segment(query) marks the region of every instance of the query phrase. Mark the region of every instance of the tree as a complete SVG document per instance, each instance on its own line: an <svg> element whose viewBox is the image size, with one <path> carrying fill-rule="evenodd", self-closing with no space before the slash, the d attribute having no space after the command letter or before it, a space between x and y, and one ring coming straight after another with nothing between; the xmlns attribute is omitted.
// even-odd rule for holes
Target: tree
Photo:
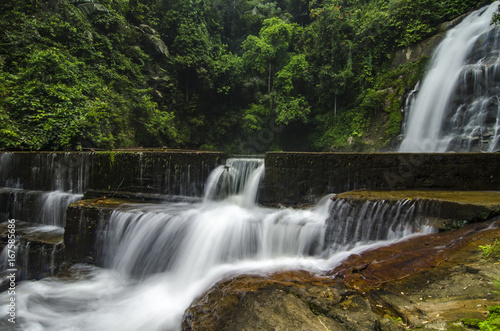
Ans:
<svg viewBox="0 0 500 331"><path fill-rule="evenodd" d="M308 102L304 96L300 93L302 87L306 85L309 80L308 69L308 64L303 53L291 57L290 61L277 73L275 83L275 96L276 109L275 111L277 115L276 120L276 125L286 125L292 122L298 121L307 122L310 111L310 107Z"/></svg>
<svg viewBox="0 0 500 331"><path fill-rule="evenodd" d="M243 58L244 62L248 68L252 68L260 74L267 72L267 93L271 94L272 82L275 72L285 63L289 60L289 50L292 37L296 25L288 23L278 18L265 19L258 37L251 35L243 42L242 47L245 51Z"/></svg>

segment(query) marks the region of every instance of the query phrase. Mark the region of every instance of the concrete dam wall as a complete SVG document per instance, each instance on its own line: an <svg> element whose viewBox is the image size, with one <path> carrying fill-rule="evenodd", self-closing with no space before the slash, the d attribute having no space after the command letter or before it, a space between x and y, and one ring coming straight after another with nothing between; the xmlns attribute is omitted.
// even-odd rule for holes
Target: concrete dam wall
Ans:
<svg viewBox="0 0 500 331"><path fill-rule="evenodd" d="M500 153L428 153L424 154L402 153L310 153L268 152L265 157L266 171L259 200L261 203L268 204L280 203L290 205L315 202L324 195L330 193L340 193L357 189L380 190L394 190L417 189L434 190L495 191L500 190Z"/></svg>
<svg viewBox="0 0 500 331"><path fill-rule="evenodd" d="M261 204L279 204L294 205L314 202L326 194L344 192L357 189L382 190L401 190L406 189L495 191L500 190L500 153L435 153L423 154L401 153L315 153L269 152L265 156L265 176L260 186L258 200ZM108 196L141 199L161 199L166 196L180 196L201 197L210 172L218 166L225 164L228 158L225 154L216 152L177 151L171 152L152 152L44 153L15 152L11 153L0 153L0 186L26 190L54 191L55 190L83 194L87 197Z"/></svg>

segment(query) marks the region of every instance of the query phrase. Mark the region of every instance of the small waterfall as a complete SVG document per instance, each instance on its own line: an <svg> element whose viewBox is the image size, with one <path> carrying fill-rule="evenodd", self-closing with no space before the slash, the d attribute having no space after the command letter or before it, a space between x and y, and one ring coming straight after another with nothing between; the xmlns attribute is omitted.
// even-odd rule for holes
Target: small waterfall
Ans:
<svg viewBox="0 0 500 331"><path fill-rule="evenodd" d="M500 2L495 2L490 5L472 13L457 26L449 31L434 53L429 71L424 78L406 116L403 132L404 138L400 147L400 152L437 152L458 151L469 152L473 151L494 152L500 150L499 138L500 134L500 38L499 29L490 22L493 14L497 9Z"/></svg>
<svg viewBox="0 0 500 331"><path fill-rule="evenodd" d="M87 186L88 176L90 165L85 156L73 153L39 153L34 155L26 153L0 153L0 227L6 225L8 220L15 220L16 230L16 259L15 264L18 274L18 280L31 279L38 279L54 274L56 253L62 251L62 242L66 217L66 209L68 205L81 199ZM0 275L5 274L9 268L7 257L8 247L5 241L0 256Z"/></svg>
<svg viewBox="0 0 500 331"><path fill-rule="evenodd" d="M5 221L9 219L15 219L19 221L38 224L57 226L61 228L65 226L66 218L66 209L68 205L81 199L84 194L75 194L58 191L40 191L24 190L4 188L0 188L0 200L2 203L2 208L0 211L1 220Z"/></svg>
<svg viewBox="0 0 500 331"><path fill-rule="evenodd" d="M82 198L87 185L90 165L86 158L78 154L66 153L39 153L27 163L24 157L32 157L28 154L0 153L0 199L2 203L0 209L1 223L11 219L17 219L15 221L64 227L65 223L65 209L69 204ZM21 178L30 178L30 180L21 180Z"/></svg>
<svg viewBox="0 0 500 331"><path fill-rule="evenodd" d="M101 242L102 262L104 266L115 269L126 275L142 278L146 278L152 274L168 271L180 282L192 282L201 278L213 268L224 264L253 260L269 260L274 258L293 257L321 256L326 247L324 241L328 208L320 208L312 210L295 210L287 209L277 210L261 208L247 208L225 202L214 202L195 206L183 203L171 204L161 207L156 205L132 206L128 209L114 212L104 230Z"/></svg>
<svg viewBox="0 0 500 331"><path fill-rule="evenodd" d="M276 271L299 269L317 272L330 270L348 255L384 243L432 231L423 224L412 224L415 207L407 200L397 207L381 204L348 206L347 202L333 201L331 196L327 196L311 209L265 208L255 204L256 191L263 173L263 161L258 159L231 159L226 165L215 169L207 181L204 202L169 202L153 204L130 204L113 211L109 219L103 219L99 225L97 246L99 267L75 266L75 277L62 280L54 278L20 284L17 298L20 329L65 330L70 324L74 330L180 330L183 313L193 300L220 280L242 274L265 275ZM0 294L0 304L9 299L5 294ZM4 319L0 309L0 329Z"/></svg>
<svg viewBox="0 0 500 331"><path fill-rule="evenodd" d="M54 226L31 226L27 223L23 223L16 227L17 235L15 246L13 250L11 248L10 253L15 252L15 268L17 272L17 280L38 279L45 277L54 275L56 268L56 254L62 254L63 247L62 242L63 228ZM9 248L7 245L0 251L0 288L5 280L4 276L10 273L6 270L13 269L9 262Z"/></svg>
<svg viewBox="0 0 500 331"><path fill-rule="evenodd" d="M327 222L328 226L326 235L331 246L331 249L338 250L347 250L361 243L373 241L388 240L400 238L419 232L428 233L433 231L433 228L428 225L429 222L421 216L422 212L426 208L425 204L417 204L417 201L406 200L388 202L384 201L375 201L353 202L340 199L335 201L331 208L332 212Z"/></svg>
<svg viewBox="0 0 500 331"><path fill-rule="evenodd" d="M208 179L204 195L204 201L231 199L236 203L248 207L253 205L257 198L258 187L261 179L264 173L264 160L257 158L231 158L226 161L226 165L217 167L210 175Z"/></svg>

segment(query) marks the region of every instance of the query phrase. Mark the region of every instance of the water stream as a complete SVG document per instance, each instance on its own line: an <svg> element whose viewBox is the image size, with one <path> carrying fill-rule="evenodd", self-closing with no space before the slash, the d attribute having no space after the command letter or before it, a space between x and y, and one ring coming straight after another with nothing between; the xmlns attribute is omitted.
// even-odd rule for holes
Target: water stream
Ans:
<svg viewBox="0 0 500 331"><path fill-rule="evenodd" d="M114 211L109 221L100 223L98 243L98 266L77 265L72 268L71 276L46 278L38 281L22 282L17 286L17 330L179 330L184 312L193 300L219 281L241 274L265 275L277 271L299 269L320 273L331 269L350 254L413 236L434 231L431 227L420 226L416 228L412 218L412 204L403 203L396 207L384 208L366 206L360 214L339 201L334 202L327 196L310 209L266 208L255 203L259 182L264 174L263 159L230 159L226 165L215 169L207 181L204 200L200 202L167 202L159 204L126 204ZM11 327L6 320L8 295L0 292L0 328ZM388 227L380 226L385 218L391 218ZM352 229L369 229L373 224L375 231L357 231Z"/></svg>
<svg viewBox="0 0 500 331"><path fill-rule="evenodd" d="M416 92L410 95L411 100L403 127L403 140L400 147L400 152L445 152L449 151L470 152L474 151L495 152L500 151L500 29L491 24L491 19L499 4L498 1L470 14L458 25L449 31L434 53L429 70Z"/></svg>

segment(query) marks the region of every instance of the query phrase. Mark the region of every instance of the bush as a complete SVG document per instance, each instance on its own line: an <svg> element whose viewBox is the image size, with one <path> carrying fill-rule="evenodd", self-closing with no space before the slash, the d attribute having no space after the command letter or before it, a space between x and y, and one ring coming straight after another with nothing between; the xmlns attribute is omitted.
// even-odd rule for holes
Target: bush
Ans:
<svg viewBox="0 0 500 331"><path fill-rule="evenodd" d="M485 258L490 258L499 259L500 257L500 242L497 238L494 243L489 245L479 246L482 250L484 259Z"/></svg>

